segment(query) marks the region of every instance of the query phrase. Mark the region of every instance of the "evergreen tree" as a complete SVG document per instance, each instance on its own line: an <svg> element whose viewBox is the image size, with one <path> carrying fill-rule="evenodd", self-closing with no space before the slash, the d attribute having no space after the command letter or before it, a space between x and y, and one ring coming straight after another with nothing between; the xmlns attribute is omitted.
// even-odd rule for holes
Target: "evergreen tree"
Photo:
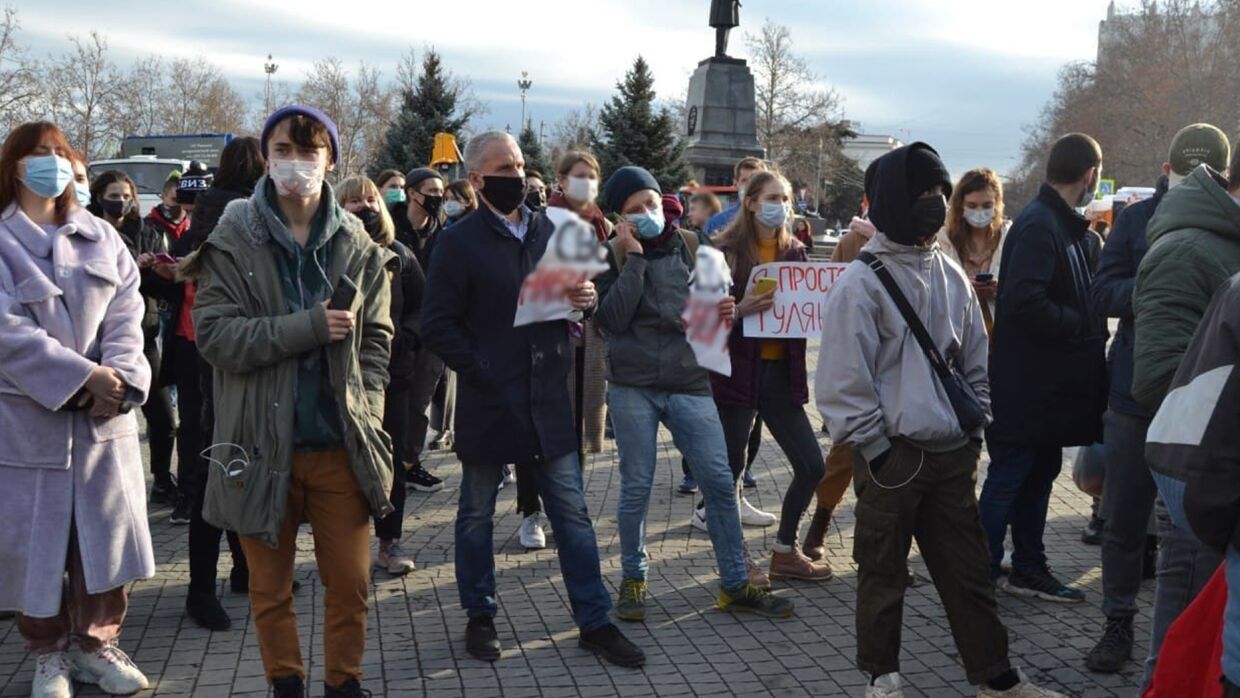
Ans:
<svg viewBox="0 0 1240 698"><path fill-rule="evenodd" d="M554 178L549 161L536 133L532 127L532 119L529 119L520 134L517 142L524 157L526 171L535 170L541 173L549 186Z"/></svg>
<svg viewBox="0 0 1240 698"><path fill-rule="evenodd" d="M442 65L441 59L434 48L425 51L421 73L414 88L405 87L402 91L400 108L385 136L385 146L370 169L373 175L385 169L396 169L403 172L418 166L428 166L431 159L435 134L442 132L458 135L474 114L473 109L464 104L465 86L454 81Z"/></svg>
<svg viewBox="0 0 1240 698"><path fill-rule="evenodd" d="M621 83L617 83L618 92L601 110L599 117L599 128L591 133L592 147L602 166L604 182L617 168L628 165L638 165L650 171L666 192L673 192L687 181L689 174L683 156L685 145L673 116L666 107L656 110L655 105L654 79L645 60L639 55Z"/></svg>

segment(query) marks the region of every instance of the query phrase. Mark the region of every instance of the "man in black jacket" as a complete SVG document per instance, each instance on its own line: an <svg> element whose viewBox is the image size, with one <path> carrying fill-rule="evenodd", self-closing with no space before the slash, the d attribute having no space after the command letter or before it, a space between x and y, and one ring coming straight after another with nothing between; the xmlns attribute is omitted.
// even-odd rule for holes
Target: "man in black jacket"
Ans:
<svg viewBox="0 0 1240 698"><path fill-rule="evenodd" d="M1146 437L1152 414L1132 397L1134 334L1133 294L1138 268L1149 247L1145 229L1167 190L1184 179L1202 162L1221 172L1228 165L1231 145L1221 130L1207 124L1191 124L1175 134L1154 197L1129 206L1121 213L1103 251L1091 295L1099 314L1120 319L1118 332L1110 348L1110 405L1104 417L1105 478L1103 501L1105 525L1102 544L1103 612L1107 620L1102 638L1086 657L1086 665L1092 672L1117 673L1130 658L1134 642L1133 621L1149 543L1147 539L1148 523L1154 505L1156 488L1144 456ZM1174 617L1160 612L1156 601L1150 655L1156 658L1166 629ZM1167 531L1168 554L1179 558L1179 544L1173 532Z"/></svg>
<svg viewBox="0 0 1240 698"><path fill-rule="evenodd" d="M1093 200L1101 177L1102 153L1095 139L1083 134L1069 134L1055 142L1048 159L1046 183L1009 230L1002 257L990 368L994 420L986 434L991 460L979 505L992 559L992 574L1002 588L1014 594L1064 602L1083 602L1085 594L1060 582L1050 572L1042 541L1051 491L1062 466L1062 447L1090 445L1100 440L1107 392L1104 350L1107 336L1105 319L1095 311L1088 294L1092 280L1088 249L1088 222L1077 210ZM1012 575L1000 580L1005 535L1010 524L1014 546Z"/></svg>
<svg viewBox="0 0 1240 698"><path fill-rule="evenodd" d="M504 463L530 464L557 540L560 566L580 635L579 646L621 666L641 666L645 655L610 622L611 598L602 581L596 537L585 503L572 410L567 388L571 351L566 320L512 326L522 283L544 253L554 227L544 215L535 215L522 205L525 193L523 155L512 136L494 131L474 136L466 146L465 157L471 183L480 195L481 207L455 224L432 259L423 308L423 343L459 375L455 449L462 463L463 478L455 529L456 575L462 605L467 612L466 649L473 656L490 662L499 658L501 650L493 619L497 612L493 547L493 513ZM576 309L589 311L598 299L593 284L585 282L569 298Z"/></svg>

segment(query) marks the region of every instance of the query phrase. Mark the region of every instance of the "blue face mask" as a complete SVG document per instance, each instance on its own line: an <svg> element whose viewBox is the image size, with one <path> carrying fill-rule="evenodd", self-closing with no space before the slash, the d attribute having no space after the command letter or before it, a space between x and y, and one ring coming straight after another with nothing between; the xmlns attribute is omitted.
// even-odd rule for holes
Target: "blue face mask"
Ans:
<svg viewBox="0 0 1240 698"><path fill-rule="evenodd" d="M88 185L84 183L74 180L74 188L77 199L82 208L86 208L91 203L91 193Z"/></svg>
<svg viewBox="0 0 1240 698"><path fill-rule="evenodd" d="M62 194L65 190L74 180L74 176L71 162L67 159L54 154L44 156L32 156L25 159L25 173L22 181L30 191L41 197L48 198L55 198Z"/></svg>
<svg viewBox="0 0 1240 698"><path fill-rule="evenodd" d="M665 219L661 209L638 214L627 214L626 219L637 227L637 235L643 239L652 239L657 237L662 234L665 226Z"/></svg>
<svg viewBox="0 0 1240 698"><path fill-rule="evenodd" d="M763 202L760 210L756 215L757 221L768 228L780 228L786 223L788 216L788 209L783 203Z"/></svg>

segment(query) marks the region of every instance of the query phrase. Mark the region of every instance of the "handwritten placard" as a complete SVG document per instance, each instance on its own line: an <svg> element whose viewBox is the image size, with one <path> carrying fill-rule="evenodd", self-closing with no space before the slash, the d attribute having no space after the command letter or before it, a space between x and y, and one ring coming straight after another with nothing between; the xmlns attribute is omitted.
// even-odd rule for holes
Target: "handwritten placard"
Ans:
<svg viewBox="0 0 1240 698"><path fill-rule="evenodd" d="M569 319L580 320L581 313L573 309L568 296L573 288L607 270L606 253L598 241L594 229L577 215L565 209L547 208L546 214L556 226L543 256L534 269L524 280L519 294L513 327L540 322Z"/></svg>
<svg viewBox="0 0 1240 698"><path fill-rule="evenodd" d="M690 281L690 291L682 317L685 323L686 337L700 366L706 369L727 376L731 375L731 361L728 346L728 338L732 328L732 320L720 317L719 304L730 293L731 273L722 252L714 248L700 247L696 252L695 268Z"/></svg>
<svg viewBox="0 0 1240 698"><path fill-rule="evenodd" d="M752 290L757 279L770 278L777 280L773 306L767 312L747 316L744 320L744 335L753 338L819 338L823 332L823 306L830 288L849 265L841 263L817 262L781 262L755 266L750 275L749 286Z"/></svg>

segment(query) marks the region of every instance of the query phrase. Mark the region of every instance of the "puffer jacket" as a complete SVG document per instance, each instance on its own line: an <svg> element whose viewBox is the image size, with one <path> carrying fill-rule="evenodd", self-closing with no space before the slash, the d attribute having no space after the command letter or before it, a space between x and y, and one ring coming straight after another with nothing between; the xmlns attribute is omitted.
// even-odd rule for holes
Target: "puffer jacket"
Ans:
<svg viewBox="0 0 1240 698"><path fill-rule="evenodd" d="M609 268L595 282L599 296L595 319L607 342L609 352L607 378L611 384L683 394L711 395L709 372L699 365L685 335L685 327L681 316L689 294L689 280L695 261L683 236L678 230L659 245L648 248L644 254L628 254L621 269L610 245L607 249ZM698 233L699 245L710 245L709 239Z"/></svg>
<svg viewBox="0 0 1240 698"><path fill-rule="evenodd" d="M1147 229L1149 249L1139 267L1133 299L1135 333L1132 396L1149 410L1155 411L1165 396L1181 360L1214 294L1234 274L1240 271L1240 207L1227 191L1225 180L1203 164L1164 196Z"/></svg>
<svg viewBox="0 0 1240 698"><path fill-rule="evenodd" d="M981 433L965 434L941 383L901 313L873 270L861 261L854 261L833 286L824 307L824 330L816 378L815 391L818 407L834 442L853 444L869 462L887 451L897 436L931 452L943 452L964 446L970 438L981 439ZM962 270L933 243L929 248L896 244L879 231L863 249L878 258L888 270L946 359L954 363L988 413L991 398L987 376L988 340L979 302Z"/></svg>
<svg viewBox="0 0 1240 698"><path fill-rule="evenodd" d="M276 546L285 515L294 445L294 413L299 356L326 346L328 373L345 432L344 442L353 473L374 515L380 518L393 510L388 498L393 477L391 440L382 428L393 326L390 314L390 271L395 271L395 255L373 243L355 216L339 215L340 227L331 238L329 278L334 287L346 273L360 289L354 301L355 329L346 341L329 342L325 309L321 306L289 313L284 297L271 236L258 198L230 203L214 231L199 250L182 264L181 273L198 284L193 314L200 353L213 366L216 420L204 515L208 523ZM238 456L244 464L243 473L230 477L225 468ZM336 206L329 186L324 184L325 205Z"/></svg>

